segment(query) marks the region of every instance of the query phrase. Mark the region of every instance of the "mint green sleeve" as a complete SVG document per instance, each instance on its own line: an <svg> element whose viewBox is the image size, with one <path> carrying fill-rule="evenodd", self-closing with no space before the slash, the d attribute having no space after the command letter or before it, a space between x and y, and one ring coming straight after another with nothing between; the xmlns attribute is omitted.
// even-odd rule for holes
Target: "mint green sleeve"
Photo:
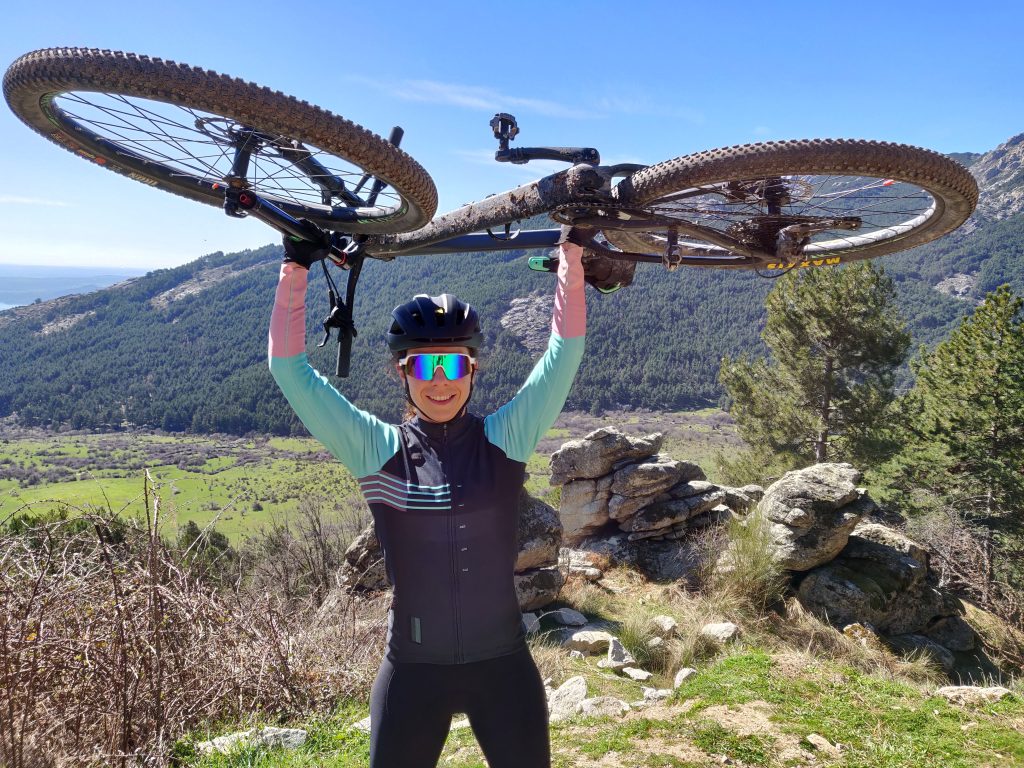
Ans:
<svg viewBox="0 0 1024 768"><path fill-rule="evenodd" d="M583 355L585 339L582 335L564 339L556 333L552 333L546 350L517 394L506 404L485 418L484 427L488 440L501 449L511 459L525 463L532 454L543 435L550 429L564 406Z"/></svg>
<svg viewBox="0 0 1024 768"><path fill-rule="evenodd" d="M400 444L397 428L356 407L332 386L329 381L309 365L305 351L288 357L271 357L269 362L271 372L289 403L309 432L317 439L359 479L377 471L399 450Z"/></svg>

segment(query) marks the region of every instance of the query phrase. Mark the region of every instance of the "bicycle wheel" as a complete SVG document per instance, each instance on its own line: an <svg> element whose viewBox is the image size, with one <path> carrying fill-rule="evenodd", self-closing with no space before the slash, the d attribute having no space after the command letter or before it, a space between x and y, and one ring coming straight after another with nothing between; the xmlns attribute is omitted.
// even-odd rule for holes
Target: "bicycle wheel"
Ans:
<svg viewBox="0 0 1024 768"><path fill-rule="evenodd" d="M698 258L683 257L680 263L731 268L784 268L837 263L872 258L923 244L955 229L974 211L978 197L978 186L969 172L955 161L928 150L890 143L846 140L803 140L755 144L712 150L663 162L640 170L618 184L614 191L620 207L618 218L659 220L663 223L646 230L607 228L604 235L623 251L664 253L672 220L680 222L680 239L695 239L695 232L684 227L696 224L709 240L684 244L702 251Z"/></svg>
<svg viewBox="0 0 1024 768"><path fill-rule="evenodd" d="M61 146L105 168L135 180L210 205L223 206L225 186L239 150L249 153L244 178L234 182L268 199L296 218L305 217L324 227L356 233L384 233L414 230L430 220L437 207L437 191L428 173L406 153L379 136L342 117L270 89L202 69L134 54L101 50L64 48L35 51L15 60L3 78L4 95L11 108L29 127ZM368 195L374 178L390 186L375 196Z"/></svg>

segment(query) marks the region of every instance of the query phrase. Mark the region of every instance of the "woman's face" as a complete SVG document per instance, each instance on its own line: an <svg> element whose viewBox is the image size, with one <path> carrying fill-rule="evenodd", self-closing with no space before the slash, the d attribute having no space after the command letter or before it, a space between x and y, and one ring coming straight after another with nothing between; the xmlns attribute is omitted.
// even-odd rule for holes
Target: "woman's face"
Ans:
<svg viewBox="0 0 1024 768"><path fill-rule="evenodd" d="M468 375L454 380L448 380L442 369L437 367L431 380L425 381L408 375L401 366L397 366L400 377L406 382L413 405L423 419L437 423L447 422L459 415L469 399L475 367L475 361ZM406 355L418 354L471 353L468 347L433 346L412 349Z"/></svg>

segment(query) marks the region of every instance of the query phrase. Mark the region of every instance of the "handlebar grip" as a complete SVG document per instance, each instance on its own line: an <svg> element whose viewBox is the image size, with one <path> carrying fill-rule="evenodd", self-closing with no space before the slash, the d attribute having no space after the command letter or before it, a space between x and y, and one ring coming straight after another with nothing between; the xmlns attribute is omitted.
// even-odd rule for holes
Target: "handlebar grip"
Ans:
<svg viewBox="0 0 1024 768"><path fill-rule="evenodd" d="M336 376L343 378L347 378L350 371L352 336L351 328L347 327L339 329L339 333L336 368Z"/></svg>
<svg viewBox="0 0 1024 768"><path fill-rule="evenodd" d="M536 256L528 258L528 266L532 271L551 272L557 272L560 260L556 257L546 256Z"/></svg>

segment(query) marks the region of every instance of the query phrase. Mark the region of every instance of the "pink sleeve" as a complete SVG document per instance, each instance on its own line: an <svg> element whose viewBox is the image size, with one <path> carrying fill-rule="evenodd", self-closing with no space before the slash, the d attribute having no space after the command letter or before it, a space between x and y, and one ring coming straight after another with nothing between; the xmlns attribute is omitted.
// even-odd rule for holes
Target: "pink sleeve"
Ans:
<svg viewBox="0 0 1024 768"><path fill-rule="evenodd" d="M559 264L552 322L552 331L564 339L577 337L585 335L586 327L586 308L584 290L584 275L581 260L583 253L583 248L570 242L559 245Z"/></svg>
<svg viewBox="0 0 1024 768"><path fill-rule="evenodd" d="M290 357L305 351L305 313L304 300L307 284L308 270L290 262L281 265L280 277L276 292L269 333L269 358Z"/></svg>

